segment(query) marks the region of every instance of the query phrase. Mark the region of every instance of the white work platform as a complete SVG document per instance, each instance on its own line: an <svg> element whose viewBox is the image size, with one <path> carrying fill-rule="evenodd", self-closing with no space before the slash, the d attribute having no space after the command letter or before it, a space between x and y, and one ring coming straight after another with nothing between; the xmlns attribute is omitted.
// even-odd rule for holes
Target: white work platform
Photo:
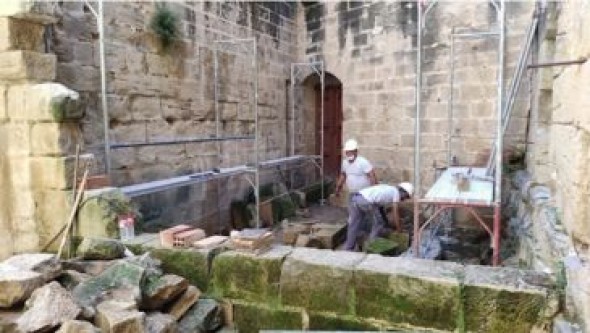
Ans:
<svg viewBox="0 0 590 333"><path fill-rule="evenodd" d="M491 205L493 201L494 185L493 178L486 177L486 168L464 167L451 167L444 171L427 193L422 201L465 204L487 205ZM459 191L453 179L456 173L461 173L469 176L470 184L468 191ZM468 170L472 171L468 175Z"/></svg>

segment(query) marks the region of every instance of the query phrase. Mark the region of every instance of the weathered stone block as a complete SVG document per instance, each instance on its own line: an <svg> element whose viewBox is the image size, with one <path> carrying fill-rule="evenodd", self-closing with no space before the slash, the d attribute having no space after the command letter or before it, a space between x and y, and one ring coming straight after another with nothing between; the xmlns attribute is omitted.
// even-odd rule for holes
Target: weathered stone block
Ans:
<svg viewBox="0 0 590 333"><path fill-rule="evenodd" d="M239 332L250 333L255 333L265 329L290 330L303 330L307 328L306 315L302 309L287 307L276 307L263 304L251 303L240 301L232 301L233 311L233 320L235 327Z"/></svg>
<svg viewBox="0 0 590 333"><path fill-rule="evenodd" d="M212 265L212 285L215 291L226 297L230 298L273 303L279 301L279 283L281 276L281 268L284 258L292 251L292 247L281 246L277 246L266 252L260 255L256 255L249 253L230 251L222 253L215 258Z"/></svg>
<svg viewBox="0 0 590 333"><path fill-rule="evenodd" d="M112 260L122 258L124 255L125 247L119 242L113 239L107 238L97 238L85 237L82 242L78 247L76 251L77 256L86 260Z"/></svg>
<svg viewBox="0 0 590 333"><path fill-rule="evenodd" d="M465 271L465 277L461 292L464 305L463 311L465 328L467 331L480 332L530 332L534 325L541 322L545 310L550 305L549 298L549 289L552 283L549 276L544 273L520 270L504 267L466 266Z"/></svg>
<svg viewBox="0 0 590 333"><path fill-rule="evenodd" d="M209 332L218 330L222 323L222 310L220 304L216 301L212 299L200 299L183 317L180 321L178 326L181 333L204 332Z"/></svg>
<svg viewBox="0 0 590 333"><path fill-rule="evenodd" d="M7 17L0 17L0 51L19 50L26 50L30 51L43 52L44 42L43 44L44 25L35 22Z"/></svg>
<svg viewBox="0 0 590 333"><path fill-rule="evenodd" d="M321 313L313 312L309 314L309 330L328 331L382 331L384 328L384 323L373 320L369 320L349 315L338 315L327 313Z"/></svg>
<svg viewBox="0 0 590 333"><path fill-rule="evenodd" d="M114 188L105 188L85 192L83 200L84 204L80 207L78 215L78 236L89 237L117 238L119 233L117 217L122 214L133 212L132 202L119 190Z"/></svg>
<svg viewBox="0 0 590 333"><path fill-rule="evenodd" d="M455 329L461 313L460 282L459 278L463 271L462 266L453 263L395 257L391 258L375 255L368 255L356 268L354 274L354 281L356 305L355 311L358 316L383 320L396 324L405 324L451 331Z"/></svg>
<svg viewBox="0 0 590 333"><path fill-rule="evenodd" d="M0 17L14 17L30 21L46 24L55 22L54 9L53 4L43 1L25 0L27 1L15 0L7 0L2 2L0 9Z"/></svg>
<svg viewBox="0 0 590 333"><path fill-rule="evenodd" d="M26 303L28 309L22 315L17 322L20 330L24 332L38 332L52 330L56 328L66 321L75 319L80 314L81 310L72 297L58 282L54 281L36 290L32 294Z"/></svg>
<svg viewBox="0 0 590 333"><path fill-rule="evenodd" d="M145 275L146 270L141 266L122 261L113 265L97 276L82 282L73 289L72 294L76 301L83 309L85 317L91 317L95 315L95 308L99 303L113 298L119 301L131 304L135 307L137 303L141 298L141 292L140 288Z"/></svg>
<svg viewBox="0 0 590 333"><path fill-rule="evenodd" d="M283 264L280 283L281 297L281 303L292 306L303 307L311 311L319 311L332 312L340 314L353 314L355 306L353 271L355 266L363 260L365 254L302 248L296 248Z"/></svg>
<svg viewBox="0 0 590 333"><path fill-rule="evenodd" d="M31 82L54 81L56 72L56 59L55 55L28 51L9 51L0 53L0 82Z"/></svg>
<svg viewBox="0 0 590 333"><path fill-rule="evenodd" d="M31 158L30 163L32 184L39 189L52 189L63 190L72 188L73 184L73 178L75 166L75 157L71 156L66 157L39 157ZM85 167L89 167L94 160L94 155L90 154L85 154L79 156L79 165L78 176L80 178Z"/></svg>
<svg viewBox="0 0 590 333"><path fill-rule="evenodd" d="M73 153L75 150L76 143L81 142L80 134L81 134L77 124L65 123L37 123L32 126L31 135L31 147L34 154L40 156L46 155L55 156L61 156Z"/></svg>
<svg viewBox="0 0 590 333"><path fill-rule="evenodd" d="M17 268L10 265L0 265L0 308L9 308L26 300L31 295L33 291L44 283L44 279L42 274Z"/></svg>
<svg viewBox="0 0 590 333"><path fill-rule="evenodd" d="M152 257L156 258L162 262L161 266L164 272L178 275L184 277L192 284L196 286L203 291L207 290L209 283L209 263L218 252L220 250L175 249L161 248L148 245L136 245L130 247L134 253L141 253L149 251Z"/></svg>

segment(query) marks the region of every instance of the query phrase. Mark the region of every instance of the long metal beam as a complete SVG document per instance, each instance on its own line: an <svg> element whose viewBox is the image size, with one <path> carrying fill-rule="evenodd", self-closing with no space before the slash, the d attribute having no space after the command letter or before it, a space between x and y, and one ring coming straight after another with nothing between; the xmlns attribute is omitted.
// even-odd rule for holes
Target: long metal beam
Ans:
<svg viewBox="0 0 590 333"><path fill-rule="evenodd" d="M253 136L236 136L232 137L218 137L196 138L191 138L172 140L165 140L146 142L115 143L109 146L112 149L117 149L133 147L155 146L168 145L185 144L192 143L215 142L230 141L249 140L253 140L256 138Z"/></svg>
<svg viewBox="0 0 590 333"><path fill-rule="evenodd" d="M557 61L549 62L544 62L533 64L529 64L527 67L528 69L539 68L558 66L572 65L576 65L584 64L588 59L584 57L582 57L582 58L574 60Z"/></svg>

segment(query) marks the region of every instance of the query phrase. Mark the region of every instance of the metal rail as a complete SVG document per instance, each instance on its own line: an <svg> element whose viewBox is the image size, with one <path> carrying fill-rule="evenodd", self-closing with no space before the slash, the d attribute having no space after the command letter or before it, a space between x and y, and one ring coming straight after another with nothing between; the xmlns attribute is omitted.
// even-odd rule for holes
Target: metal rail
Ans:
<svg viewBox="0 0 590 333"><path fill-rule="evenodd" d="M215 142L230 141L249 140L253 140L256 138L253 136L236 136L232 137L219 137L197 138L190 138L170 140L165 140L146 142L139 142L117 143L111 144L110 147L112 149L117 149L133 147L153 146L168 145L185 144L192 143Z"/></svg>
<svg viewBox="0 0 590 333"><path fill-rule="evenodd" d="M549 62L545 62L527 65L527 69L540 68L550 67L557 66L576 65L584 64L588 59L584 57L574 60L557 61Z"/></svg>

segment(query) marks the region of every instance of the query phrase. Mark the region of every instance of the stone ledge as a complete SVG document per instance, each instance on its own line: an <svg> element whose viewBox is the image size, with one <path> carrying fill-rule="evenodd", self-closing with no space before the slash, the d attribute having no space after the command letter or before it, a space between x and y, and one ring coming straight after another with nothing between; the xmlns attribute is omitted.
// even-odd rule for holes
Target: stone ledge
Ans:
<svg viewBox="0 0 590 333"><path fill-rule="evenodd" d="M216 293L220 293L224 297L235 298L253 301L272 303L279 303L279 286L283 262L293 249L286 246L275 246L267 252L257 256L253 254L235 251L230 251L222 253L215 258L212 264L211 273L212 285Z"/></svg>
<svg viewBox="0 0 590 333"><path fill-rule="evenodd" d="M74 120L78 120L83 117L84 111L80 101L79 94L61 84L52 82L48 83L16 85L9 86L7 94L7 102L8 116L12 119L18 119L36 121L40 121L61 122Z"/></svg>

